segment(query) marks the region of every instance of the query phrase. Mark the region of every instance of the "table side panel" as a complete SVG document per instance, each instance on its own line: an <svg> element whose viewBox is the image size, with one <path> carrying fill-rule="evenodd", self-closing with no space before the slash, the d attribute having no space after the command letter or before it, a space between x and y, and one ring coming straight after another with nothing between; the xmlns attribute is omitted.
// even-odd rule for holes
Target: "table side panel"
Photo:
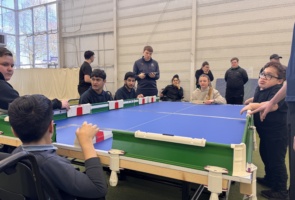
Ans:
<svg viewBox="0 0 295 200"><path fill-rule="evenodd" d="M194 169L200 170L204 170L204 167L208 165L217 166L226 168L231 175L233 167L232 164L233 155L233 151L229 145L216 144L212 143L206 143L206 147L202 147L159 141L142 139L140 138L135 138L133 132L119 131L113 131L113 144L112 148L116 149L125 150L125 156L130 157L164 163Z"/></svg>

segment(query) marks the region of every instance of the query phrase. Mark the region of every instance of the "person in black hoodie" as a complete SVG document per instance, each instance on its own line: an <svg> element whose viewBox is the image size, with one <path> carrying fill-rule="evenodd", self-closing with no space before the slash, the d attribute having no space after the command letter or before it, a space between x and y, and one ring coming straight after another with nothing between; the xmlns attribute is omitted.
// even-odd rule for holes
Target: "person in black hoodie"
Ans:
<svg viewBox="0 0 295 200"><path fill-rule="evenodd" d="M248 76L246 70L245 70L239 66L239 58L235 57L231 59L231 68L226 71L225 75L226 89L226 93L225 97L228 104L243 104L244 92L244 86L248 81Z"/></svg>
<svg viewBox="0 0 295 200"><path fill-rule="evenodd" d="M206 74L209 78L211 83L214 79L214 77L210 69L209 63L206 61L202 63L202 67L198 70L197 69L195 73L196 83L196 88L200 88L199 82L199 78L202 74Z"/></svg>
<svg viewBox="0 0 295 200"><path fill-rule="evenodd" d="M91 76L91 86L88 90L83 93L79 100L79 104L85 104L89 103L91 104L110 101L114 100L110 93L106 91L103 89L105 85L106 81L106 74L104 70L98 69L96 69L92 71Z"/></svg>
<svg viewBox="0 0 295 200"><path fill-rule="evenodd" d="M134 62L133 71L135 73L137 82L138 82L137 87L137 92L136 90L137 95L141 94L144 96L153 96L158 94L158 92L156 80L158 80L160 76L159 66L157 61L152 59L153 48L150 46L145 46L143 50L143 54L142 58Z"/></svg>
<svg viewBox="0 0 295 200"><path fill-rule="evenodd" d="M128 99L143 98L143 96L142 94L136 95L136 92L134 88L135 84L135 74L132 72L127 72L124 77L124 85L116 91L114 99L117 100L121 100L121 99L125 100Z"/></svg>
<svg viewBox="0 0 295 200"><path fill-rule="evenodd" d="M181 101L181 100L183 97L183 89L180 85L180 82L178 74L174 75L171 81L172 83L171 85L167 85L161 93L160 95L162 100L165 101Z"/></svg>
<svg viewBox="0 0 295 200"><path fill-rule="evenodd" d="M19 97L19 93L6 81L9 81L13 75L14 71L14 65L13 54L7 49L3 47L0 47L0 114L6 114L8 109L9 104L15 99ZM55 99L52 102L53 109L59 109L64 108L69 109L69 105L67 100L59 101L61 100Z"/></svg>

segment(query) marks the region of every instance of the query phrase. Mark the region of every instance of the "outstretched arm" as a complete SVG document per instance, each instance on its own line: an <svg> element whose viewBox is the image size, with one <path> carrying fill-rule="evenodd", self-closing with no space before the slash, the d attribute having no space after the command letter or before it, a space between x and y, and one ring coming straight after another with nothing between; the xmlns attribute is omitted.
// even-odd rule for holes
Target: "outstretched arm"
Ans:
<svg viewBox="0 0 295 200"><path fill-rule="evenodd" d="M56 99L51 100L53 109L63 109L63 108L67 110L69 110L70 106L69 105L68 100L61 100L61 101L55 98Z"/></svg>
<svg viewBox="0 0 295 200"><path fill-rule="evenodd" d="M241 114L248 110L255 110L263 106L263 105L268 103L268 100L267 102L255 103L251 103L245 106L240 112ZM269 112L276 111L278 108L278 104L276 104L272 106Z"/></svg>
<svg viewBox="0 0 295 200"><path fill-rule="evenodd" d="M287 82L286 83L285 81L283 86L277 93L270 101L264 103L264 104L250 112L250 114L254 114L255 113L260 112L260 117L261 121L263 121L268 113L272 111L273 107L280 101L284 98L285 98L286 94Z"/></svg>
<svg viewBox="0 0 295 200"><path fill-rule="evenodd" d="M254 97L252 97L248 99L244 102L244 105L247 105L253 102Z"/></svg>

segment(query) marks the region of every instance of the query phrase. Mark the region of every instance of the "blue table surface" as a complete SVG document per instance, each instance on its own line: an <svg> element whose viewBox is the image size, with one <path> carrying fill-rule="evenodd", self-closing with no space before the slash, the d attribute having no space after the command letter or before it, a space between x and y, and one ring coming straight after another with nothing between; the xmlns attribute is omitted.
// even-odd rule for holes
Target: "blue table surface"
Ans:
<svg viewBox="0 0 295 200"><path fill-rule="evenodd" d="M111 130L140 131L189 137L196 138L203 138L210 142L225 144L237 144L241 143L242 137L244 132L246 121L246 115L240 115L240 111L243 106L233 105L199 105L183 102L158 102L121 109L86 115L59 120L56 121L57 135L57 142L65 144L73 145L75 137L75 131L84 121L98 125L99 128L103 130ZM112 137L102 142L95 144L95 148L106 151L112 149Z"/></svg>

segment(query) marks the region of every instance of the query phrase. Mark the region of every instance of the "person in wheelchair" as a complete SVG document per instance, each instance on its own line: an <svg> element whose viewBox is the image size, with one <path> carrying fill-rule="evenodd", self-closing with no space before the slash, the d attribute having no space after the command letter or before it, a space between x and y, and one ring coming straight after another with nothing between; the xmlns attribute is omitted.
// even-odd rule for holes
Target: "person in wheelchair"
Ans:
<svg viewBox="0 0 295 200"><path fill-rule="evenodd" d="M164 89L160 94L160 99L163 101L181 101L182 98L183 100L183 89L180 85L180 80L178 74L174 75L171 81L172 83L171 85L167 85Z"/></svg>
<svg viewBox="0 0 295 200"><path fill-rule="evenodd" d="M53 114L51 102L49 99L42 95L27 95L15 99L10 105L8 109L8 114L13 133L21 140L23 144L15 149L12 154L22 151L27 151L31 153L35 156L41 172L49 178L51 182L58 190L64 199L88 198L104 200L107 192L107 184L100 160L97 155L92 142L92 139L99 129L96 125L89 124L85 121L76 131L76 135L81 147L85 161L85 173L76 170L68 159L61 157L56 154L56 148L52 143L51 138L54 131L53 122Z"/></svg>

